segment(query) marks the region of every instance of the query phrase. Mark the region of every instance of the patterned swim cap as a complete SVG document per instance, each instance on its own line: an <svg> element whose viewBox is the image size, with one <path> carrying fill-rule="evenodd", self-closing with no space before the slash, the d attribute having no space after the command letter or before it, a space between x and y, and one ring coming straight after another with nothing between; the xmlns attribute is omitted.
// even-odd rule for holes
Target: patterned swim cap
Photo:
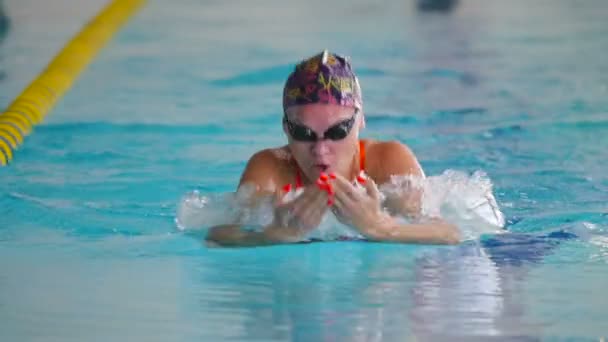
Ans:
<svg viewBox="0 0 608 342"><path fill-rule="evenodd" d="M335 104L362 109L362 99L360 86L357 78L352 69L349 58L337 55L324 50L323 52L314 56L304 60L296 65L295 69L289 76L285 84L283 92L283 107L284 113L290 106L320 103Z"/></svg>

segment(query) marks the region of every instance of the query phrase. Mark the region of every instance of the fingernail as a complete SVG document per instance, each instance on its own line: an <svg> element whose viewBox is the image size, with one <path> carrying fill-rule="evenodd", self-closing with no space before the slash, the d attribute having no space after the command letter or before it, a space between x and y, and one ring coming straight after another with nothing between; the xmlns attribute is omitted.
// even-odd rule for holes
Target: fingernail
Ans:
<svg viewBox="0 0 608 342"><path fill-rule="evenodd" d="M282 190L285 192L290 192L291 190L291 184L287 184L283 186Z"/></svg>
<svg viewBox="0 0 608 342"><path fill-rule="evenodd" d="M334 174L336 173L331 172L333 173L330 173L329 177L332 179L336 179L338 177Z"/></svg>
<svg viewBox="0 0 608 342"><path fill-rule="evenodd" d="M334 194L334 190L332 185L331 184L327 184L327 189L328 195L332 195Z"/></svg>
<svg viewBox="0 0 608 342"><path fill-rule="evenodd" d="M356 177L357 181L362 184L365 183L366 179L360 175Z"/></svg>
<svg viewBox="0 0 608 342"><path fill-rule="evenodd" d="M328 174L326 174L322 172L321 174L320 172L320 176L319 179L323 181L327 181L329 179L327 175Z"/></svg>
<svg viewBox="0 0 608 342"><path fill-rule="evenodd" d="M329 195L330 187L329 189L330 185L328 183L324 183L319 180L318 182L317 180L317 185L320 190L327 191Z"/></svg>
<svg viewBox="0 0 608 342"><path fill-rule="evenodd" d="M331 196L329 199L328 197L327 204L328 206L332 206L334 202L333 203L333 199Z"/></svg>

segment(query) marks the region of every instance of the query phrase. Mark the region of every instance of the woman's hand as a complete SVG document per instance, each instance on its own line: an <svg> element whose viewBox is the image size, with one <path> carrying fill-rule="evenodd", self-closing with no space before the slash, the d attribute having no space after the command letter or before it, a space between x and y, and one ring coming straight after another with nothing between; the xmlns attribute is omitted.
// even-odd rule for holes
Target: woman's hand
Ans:
<svg viewBox="0 0 608 342"><path fill-rule="evenodd" d="M321 190L317 185L313 184L304 188L303 193L292 201L285 202L285 191L275 193L275 201L274 222L263 231L269 239L279 242L295 242L299 241L318 226L328 209L328 192Z"/></svg>
<svg viewBox="0 0 608 342"><path fill-rule="evenodd" d="M339 220L350 225L363 235L368 236L372 234L377 230L381 230L388 226L392 219L389 214L384 212L381 207L381 195L375 183L371 179L361 176L357 177L357 181L363 186L364 191L361 191L342 176L332 174L330 182L334 191L333 198L333 206L332 211L335 213Z"/></svg>

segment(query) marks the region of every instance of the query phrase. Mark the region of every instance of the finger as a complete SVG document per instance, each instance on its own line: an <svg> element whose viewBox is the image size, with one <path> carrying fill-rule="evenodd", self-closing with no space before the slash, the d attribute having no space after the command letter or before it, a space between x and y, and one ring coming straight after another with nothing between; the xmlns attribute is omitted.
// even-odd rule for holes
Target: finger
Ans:
<svg viewBox="0 0 608 342"><path fill-rule="evenodd" d="M320 223L323 216L320 208L316 208L310 207L307 211L302 213L301 217L299 219L300 227L307 231L311 230L317 227Z"/></svg>
<svg viewBox="0 0 608 342"><path fill-rule="evenodd" d="M315 208L314 209L311 214L315 217L318 222L320 222L323 216L329 208L331 205L333 201L333 195L330 195L325 193L321 193L321 195L317 200L313 208Z"/></svg>
<svg viewBox="0 0 608 342"><path fill-rule="evenodd" d="M275 190L273 198L273 203L275 207L280 206L283 202L284 197L287 191L288 193L289 191L290 190L285 191L286 186L287 187L286 185L283 189L279 189Z"/></svg>
<svg viewBox="0 0 608 342"><path fill-rule="evenodd" d="M304 194L294 201L294 206L293 211L298 217L302 217L309 212L311 207L318 206L320 205L324 193L316 189L311 186L306 189Z"/></svg>
<svg viewBox="0 0 608 342"><path fill-rule="evenodd" d="M362 170L356 177L357 182L361 184L364 184L367 180L368 178L364 171Z"/></svg>
<svg viewBox="0 0 608 342"><path fill-rule="evenodd" d="M328 183L333 185L332 186L336 193L340 192L341 193L352 193L354 189L353 185L345 178L339 175L335 175Z"/></svg>
<svg viewBox="0 0 608 342"><path fill-rule="evenodd" d="M324 190L320 189L318 184L312 184L308 186L304 189L304 191L303 196L307 202L315 198L319 194L324 192Z"/></svg>
<svg viewBox="0 0 608 342"><path fill-rule="evenodd" d="M344 210L344 207L345 205L342 198L338 196L334 196L332 199L332 211L336 211L340 212Z"/></svg>
<svg viewBox="0 0 608 342"><path fill-rule="evenodd" d="M310 199L314 196L315 192L308 188L300 188L292 192L292 200L286 203L285 203L284 207L290 210L291 213L294 214L302 210L302 206L310 201ZM289 206L286 205L289 204Z"/></svg>
<svg viewBox="0 0 608 342"><path fill-rule="evenodd" d="M381 198L380 192L376 184L372 179L366 178L362 184L366 190L367 194L373 199L377 201Z"/></svg>
<svg viewBox="0 0 608 342"><path fill-rule="evenodd" d="M283 197L275 206L275 217L280 220L281 224L287 225L289 221L293 218L294 214L294 210L297 206L297 200L285 201Z"/></svg>
<svg viewBox="0 0 608 342"><path fill-rule="evenodd" d="M333 207L335 207L339 212L344 214L350 212L351 209L354 204L354 200L348 195L346 194L342 191L336 191L336 193L334 197L333 198Z"/></svg>
<svg viewBox="0 0 608 342"><path fill-rule="evenodd" d="M339 200L344 203L360 199L360 195L355 187L348 181L344 177L337 175L335 179L331 180L330 182L333 186L335 194L334 197L337 201L339 198Z"/></svg>
<svg viewBox="0 0 608 342"><path fill-rule="evenodd" d="M316 196L313 198L311 200L306 207L305 215L308 217L317 217L323 214L324 210L326 210L327 205L326 204L328 195L322 191L317 191Z"/></svg>
<svg viewBox="0 0 608 342"><path fill-rule="evenodd" d="M327 196L323 198L327 206L331 206L333 203L333 198L335 193L334 186L334 185L327 181L327 177L325 181L324 182L321 178L317 181L317 185L319 189L323 192L327 194Z"/></svg>
<svg viewBox="0 0 608 342"><path fill-rule="evenodd" d="M294 208L294 215L297 220L297 224L299 228L306 230L310 230L316 228L322 219L323 211L327 206L324 204L326 196L325 193L319 191L315 193L313 198L306 202L300 202L297 207Z"/></svg>

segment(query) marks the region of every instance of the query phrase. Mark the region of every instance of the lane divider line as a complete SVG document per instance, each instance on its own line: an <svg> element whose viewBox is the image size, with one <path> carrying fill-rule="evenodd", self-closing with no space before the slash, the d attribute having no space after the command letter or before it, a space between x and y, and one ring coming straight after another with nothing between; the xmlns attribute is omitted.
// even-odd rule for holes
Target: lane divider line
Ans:
<svg viewBox="0 0 608 342"><path fill-rule="evenodd" d="M100 51L129 19L143 6L146 0L112 0L76 34L50 62L47 66L11 103L0 115L0 166L8 165L14 157L14 152L24 142L24 138L32 132L34 126L40 124L56 104L71 87L82 72L90 64Z"/></svg>

